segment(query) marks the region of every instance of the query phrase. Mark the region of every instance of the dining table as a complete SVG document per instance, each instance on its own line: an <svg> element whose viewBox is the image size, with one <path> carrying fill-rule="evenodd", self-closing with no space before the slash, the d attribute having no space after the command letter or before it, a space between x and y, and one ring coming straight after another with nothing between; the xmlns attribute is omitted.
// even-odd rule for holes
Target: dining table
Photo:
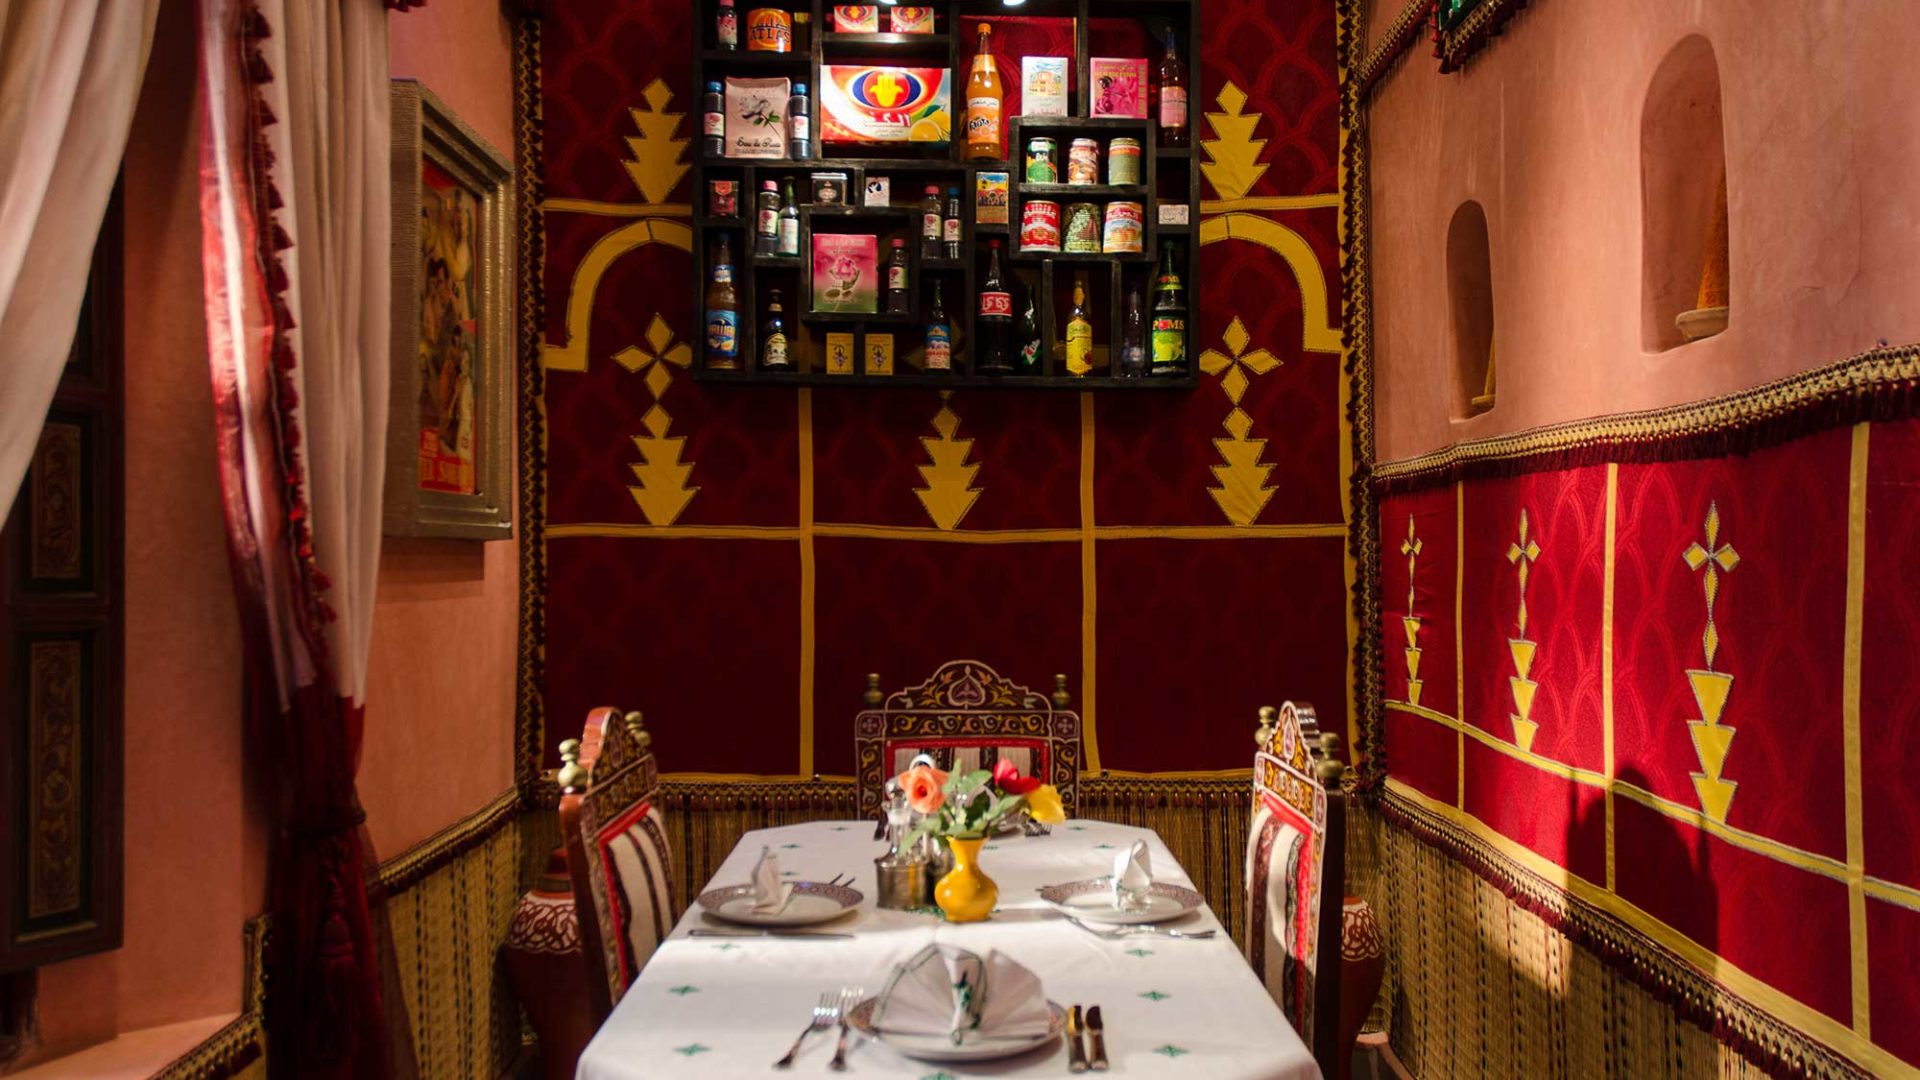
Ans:
<svg viewBox="0 0 1920 1080"><path fill-rule="evenodd" d="M1219 1080L1306 1080L1322 1076L1310 1052L1243 958L1230 934L1206 904L1161 927L1216 934L1203 940L1137 932L1110 938L1077 926L1043 900L1039 888L1112 874L1117 853L1145 840L1155 881L1192 887L1191 879L1151 829L1073 818L1043 835L1011 834L988 841L978 864L999 886L998 906L984 922L947 923L936 912L877 908L875 859L887 849L870 822L822 821L747 832L715 872L708 888L745 884L763 851L775 853L785 881L851 880L864 899L848 914L808 930L849 937L695 936L693 930L753 931L717 920L694 903L652 955L579 1060L577 1080L678 1080L686 1078L859 1075L931 1080L971 1077L1055 1077L1069 1074L1069 1056L1063 1038L1013 1058L969 1063L915 1061L881 1042L853 1036L843 1073L831 1071L836 1032L810 1034L789 1070L773 1066L808 1024L821 995L858 987L868 996L879 993L892 969L931 943L1004 954L1035 972L1053 1003L1100 1007L1112 1075Z"/></svg>

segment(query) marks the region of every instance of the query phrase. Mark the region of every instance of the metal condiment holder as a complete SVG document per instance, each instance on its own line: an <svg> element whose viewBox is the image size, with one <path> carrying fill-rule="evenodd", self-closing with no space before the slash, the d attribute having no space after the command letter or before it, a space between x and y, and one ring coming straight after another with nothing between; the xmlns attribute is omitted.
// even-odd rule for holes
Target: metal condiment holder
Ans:
<svg viewBox="0 0 1920 1080"><path fill-rule="evenodd" d="M874 859L877 883L877 907L887 909L908 910L925 906L928 891L925 860L916 856L896 857L889 853Z"/></svg>

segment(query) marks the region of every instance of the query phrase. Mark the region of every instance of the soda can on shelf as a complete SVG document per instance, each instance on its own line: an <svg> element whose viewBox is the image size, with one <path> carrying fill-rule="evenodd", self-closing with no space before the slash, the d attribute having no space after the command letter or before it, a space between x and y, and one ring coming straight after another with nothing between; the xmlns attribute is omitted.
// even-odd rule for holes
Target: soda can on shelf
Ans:
<svg viewBox="0 0 1920 1080"><path fill-rule="evenodd" d="M1102 250L1109 253L1132 252L1136 253L1142 251L1142 238L1143 226L1142 203L1126 201L1117 201L1107 204L1105 214Z"/></svg>
<svg viewBox="0 0 1920 1080"><path fill-rule="evenodd" d="M1139 140L1130 138L1116 138L1110 143L1108 165L1108 183L1112 185L1135 185L1141 183L1142 148Z"/></svg>
<svg viewBox="0 0 1920 1080"><path fill-rule="evenodd" d="M1078 202L1067 205L1063 230L1063 250L1072 253L1099 253L1102 249L1101 210L1096 204L1088 202Z"/></svg>
<svg viewBox="0 0 1920 1080"><path fill-rule="evenodd" d="M1058 202L1047 200L1031 200L1023 203L1021 242L1021 251L1059 251L1061 247L1061 210Z"/></svg>
<svg viewBox="0 0 1920 1080"><path fill-rule="evenodd" d="M708 185L708 215L712 217L737 217L739 212L738 207L739 181L733 180L709 180Z"/></svg>
<svg viewBox="0 0 1920 1080"><path fill-rule="evenodd" d="M1067 168L1067 182L1071 184L1083 184L1090 185L1099 183L1099 142L1091 138L1075 138L1070 146Z"/></svg>
<svg viewBox="0 0 1920 1080"><path fill-rule="evenodd" d="M1057 150L1056 140L1049 137L1034 137L1029 139L1026 150L1024 178L1027 182L1046 183L1058 183Z"/></svg>
<svg viewBox="0 0 1920 1080"><path fill-rule="evenodd" d="M786 10L777 8L754 8L747 13L747 47L748 51L792 52L793 34L792 14Z"/></svg>

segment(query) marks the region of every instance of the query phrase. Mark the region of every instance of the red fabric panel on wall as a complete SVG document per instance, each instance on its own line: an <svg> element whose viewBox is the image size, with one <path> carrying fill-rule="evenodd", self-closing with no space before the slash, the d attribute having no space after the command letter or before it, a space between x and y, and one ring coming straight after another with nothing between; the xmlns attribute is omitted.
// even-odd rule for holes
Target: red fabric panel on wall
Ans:
<svg viewBox="0 0 1920 1080"><path fill-rule="evenodd" d="M1913 1022L1920 1017L1920 979L1915 979L1913 958L1920 957L1920 912L1868 898L1865 903L1867 939L1874 962L1869 968L1870 1012L1875 1040L1908 1062L1920 1066L1920 1025Z"/></svg>
<svg viewBox="0 0 1920 1080"><path fill-rule="evenodd" d="M981 660L1015 681L1050 693L1055 672L1067 674L1070 688L1080 688L1080 555L1078 542L999 544L916 542L819 537L814 541L817 581L815 720L815 768L824 773L851 774L854 765L853 718L861 708L866 673L878 671L888 690L917 683L945 661L962 658Z"/></svg>
<svg viewBox="0 0 1920 1080"><path fill-rule="evenodd" d="M1866 544L1866 574L1860 720L1863 755L1863 833L1865 873L1911 887L1920 887L1920 785L1915 784L1915 765L1920 762L1920 679L1915 679L1915 657L1920 654L1920 498L1920 421L1874 425L1870 438ZM1920 956L1920 950L1910 949L1905 955ZM1920 1007L1907 1014L1920 1016Z"/></svg>
<svg viewBox="0 0 1920 1080"><path fill-rule="evenodd" d="M1605 821L1601 789L1562 778L1486 746L1469 736L1465 744L1465 811L1523 845L1591 882L1605 883Z"/></svg>
<svg viewBox="0 0 1920 1080"><path fill-rule="evenodd" d="M1454 626L1458 543L1455 488L1447 487L1398 496L1383 503L1380 513L1380 533L1383 557L1380 573L1382 640L1385 651L1384 693L1387 700L1412 703L1456 718L1460 715ZM1419 701L1414 701L1409 686L1409 648L1418 648ZM1419 622L1409 646L1408 611ZM1399 752L1395 747L1388 766L1397 773ZM1413 585L1410 610L1408 600L1410 571Z"/></svg>
<svg viewBox="0 0 1920 1080"><path fill-rule="evenodd" d="M1653 793L1686 806L1701 806L1691 774L1702 769L1687 722L1701 718L1686 671L1704 668L1705 569L1693 570L1684 554L1696 542L1705 548L1707 511L1718 506L1718 545L1731 545L1739 558L1732 572L1720 570L1714 612L1719 642L1714 670L1734 677L1720 722L1735 729L1721 775L1739 785L1728 809L1727 824L1838 859L1845 858L1842 741L1840 737L1850 433L1842 428L1747 457L1620 468L1616 594L1616 742L1619 770L1640 770Z"/></svg>
<svg viewBox="0 0 1920 1080"><path fill-rule="evenodd" d="M1096 635L1101 763L1106 768L1152 771L1218 768L1251 756L1258 707L1290 699L1314 703L1325 725L1344 741L1346 595L1319 585L1341 572L1342 538L1252 540L1119 539L1099 541L1096 556L1100 600Z"/></svg>
<svg viewBox="0 0 1920 1080"><path fill-rule="evenodd" d="M1595 771L1603 766L1600 652L1593 647L1602 625L1606 469L1595 467L1563 473L1541 473L1473 485L1465 495L1464 653L1464 721L1507 741L1515 740L1516 691L1512 682L1517 672L1514 641L1532 641L1535 647L1528 677L1537 685L1530 718L1538 727L1531 750L1545 757ZM1523 634L1520 625L1519 561L1528 561L1526 600L1528 620ZM1522 511L1527 517L1525 541L1520 540Z"/></svg>
<svg viewBox="0 0 1920 1080"><path fill-rule="evenodd" d="M548 541L550 592L573 599L563 611L550 611L546 688L548 764L557 764L557 742L578 737L589 709L607 705L644 711L662 770L791 774L797 756L800 617L798 551L787 541L661 539L645 540L592 537Z"/></svg>
<svg viewBox="0 0 1920 1080"><path fill-rule="evenodd" d="M1390 752L1388 761L1389 775L1428 796L1450 806L1457 803L1459 786L1459 734L1432 719L1409 714L1390 706L1384 712L1384 740Z"/></svg>

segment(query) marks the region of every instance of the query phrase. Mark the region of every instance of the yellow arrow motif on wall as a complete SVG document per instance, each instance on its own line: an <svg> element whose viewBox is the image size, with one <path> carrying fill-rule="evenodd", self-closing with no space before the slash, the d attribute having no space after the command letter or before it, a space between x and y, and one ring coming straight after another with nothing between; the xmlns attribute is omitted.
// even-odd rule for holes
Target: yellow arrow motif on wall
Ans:
<svg viewBox="0 0 1920 1080"><path fill-rule="evenodd" d="M924 436L920 439L932 463L917 466L926 486L915 489L915 493L938 528L945 530L955 529L982 492L971 486L980 466L966 463L975 440L955 438L961 420L949 406L951 391L941 391L942 405L931 422L938 436Z"/></svg>
<svg viewBox="0 0 1920 1080"><path fill-rule="evenodd" d="M1509 546L1505 557L1517 567L1519 594L1517 625L1518 636L1508 640L1516 675L1509 680L1516 711L1510 718L1513 726L1515 744L1523 751L1529 750L1538 728L1531 715L1538 684L1529 677L1538 647L1537 643L1527 638L1528 619L1527 590L1531 567L1543 552L1536 540L1531 537L1528 513L1524 508L1520 512L1517 540Z"/></svg>
<svg viewBox="0 0 1920 1080"><path fill-rule="evenodd" d="M628 490L652 526L672 525L699 489L688 485L694 463L679 461L687 439L667 436L672 420L659 401L672 382L672 367L688 368L694 358L689 344L673 342L673 333L663 318L656 312L646 333L646 347L627 347L613 357L620 366L642 376L655 402L641 420L649 434L633 438L643 460L630 466L639 483Z"/></svg>
<svg viewBox="0 0 1920 1080"><path fill-rule="evenodd" d="M1704 525L1705 545L1695 541L1681 555L1691 570L1705 573L1702 581L1707 617L1703 636L1704 670L1689 669L1685 672L1701 717L1688 722L1695 750L1703 771L1691 774L1703 811L1713 819L1724 823L1738 784L1721 777L1735 729L1721 723L1734 679L1732 675L1714 670L1720 639L1715 620L1715 605L1720 589L1720 574L1732 572L1741 560L1733 545L1719 543L1721 521L1716 502L1711 502Z"/></svg>
<svg viewBox="0 0 1920 1080"><path fill-rule="evenodd" d="M1418 646L1418 634L1422 621L1415 613L1415 583L1418 557L1423 548L1423 543L1416 535L1414 517L1410 514L1408 518L1407 538L1399 548L1408 561L1408 586L1407 613L1402 619L1406 637L1407 700L1409 704L1418 705L1423 683L1418 677L1421 650Z"/></svg>
<svg viewBox="0 0 1920 1080"><path fill-rule="evenodd" d="M1230 436L1212 440L1225 464L1210 467L1219 486L1207 489L1225 516L1236 525L1251 525L1256 521L1275 490L1264 483L1275 466L1262 461L1267 439L1250 438L1253 420L1239 405L1254 376L1262 375L1280 366L1281 361L1265 349L1247 350L1252 339L1237 315L1222 334L1231 355L1210 348L1202 351L1198 364L1207 375L1222 375L1221 384L1233 407L1223 424Z"/></svg>

